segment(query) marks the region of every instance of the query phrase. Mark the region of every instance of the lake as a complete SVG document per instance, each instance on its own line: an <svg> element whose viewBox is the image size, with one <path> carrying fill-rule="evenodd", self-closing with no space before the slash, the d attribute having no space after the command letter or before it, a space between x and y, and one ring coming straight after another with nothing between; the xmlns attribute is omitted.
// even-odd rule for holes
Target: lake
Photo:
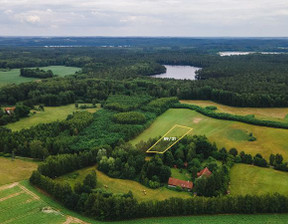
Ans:
<svg viewBox="0 0 288 224"><path fill-rule="evenodd" d="M189 80L195 80L196 71L200 70L201 68L196 67L192 66L188 66L164 65L166 68L166 73L159 74L155 75L152 75L152 77L159 78L172 78L182 80L186 79Z"/></svg>
<svg viewBox="0 0 288 224"><path fill-rule="evenodd" d="M229 56L242 55L257 54L285 54L285 52L244 52L233 51L229 52L219 52L218 54L221 56Z"/></svg>

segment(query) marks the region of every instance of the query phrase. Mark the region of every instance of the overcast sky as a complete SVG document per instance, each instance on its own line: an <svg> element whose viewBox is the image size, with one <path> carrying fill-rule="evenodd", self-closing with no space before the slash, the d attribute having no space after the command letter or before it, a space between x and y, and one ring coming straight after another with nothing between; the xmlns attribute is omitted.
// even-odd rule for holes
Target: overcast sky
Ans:
<svg viewBox="0 0 288 224"><path fill-rule="evenodd" d="M0 36L96 36L187 36L191 37L200 36L282 36L288 36L288 0L0 0Z"/></svg>

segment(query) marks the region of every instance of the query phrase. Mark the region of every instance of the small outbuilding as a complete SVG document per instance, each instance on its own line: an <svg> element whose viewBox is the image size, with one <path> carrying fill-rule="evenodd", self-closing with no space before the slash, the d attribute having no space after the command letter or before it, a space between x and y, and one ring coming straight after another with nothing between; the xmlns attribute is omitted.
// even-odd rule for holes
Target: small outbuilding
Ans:
<svg viewBox="0 0 288 224"><path fill-rule="evenodd" d="M202 177L203 176L208 177L213 173L207 168L209 167L205 167L204 169L197 173L197 177Z"/></svg>

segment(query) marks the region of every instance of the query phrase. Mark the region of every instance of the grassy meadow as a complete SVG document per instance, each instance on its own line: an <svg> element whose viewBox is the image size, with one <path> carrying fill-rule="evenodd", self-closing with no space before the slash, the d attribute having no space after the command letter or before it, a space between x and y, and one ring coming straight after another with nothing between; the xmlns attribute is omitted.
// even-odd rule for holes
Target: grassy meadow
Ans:
<svg viewBox="0 0 288 224"><path fill-rule="evenodd" d="M0 87L1 87L7 84L13 84L11 83L19 84L24 82L28 82L36 80L40 80L37 78L21 77L20 74L20 69L15 69L7 70L2 69L1 71L0 69ZM49 66L45 67L40 67L41 69L46 70L52 70L53 74L62 77L66 75L71 75L78 71L82 70L81 69L77 67L59 66Z"/></svg>
<svg viewBox="0 0 288 224"><path fill-rule="evenodd" d="M176 124L183 125L193 128L193 131L188 134L195 135L206 135L210 141L215 142L219 148L225 146L228 150L234 146L239 152L244 151L253 155L260 152L264 157L268 159L271 153L281 153L286 160L288 159L288 143L286 139L288 139L288 130L282 129L264 127L247 124L239 122L214 119L214 118L207 117L189 109L170 109L157 118L151 126L130 142L135 145L142 140L145 141L149 139L161 136L167 132L172 127ZM251 132L258 139L255 141L248 141L249 135Z"/></svg>
<svg viewBox="0 0 288 224"><path fill-rule="evenodd" d="M242 195L249 194L253 195L269 193L279 193L284 195L288 195L288 173L275 170L271 168L263 168L255 166L243 164L235 164L231 171L230 178L231 176L231 181L230 190L232 195Z"/></svg>
<svg viewBox="0 0 288 224"><path fill-rule="evenodd" d="M157 189L151 189L142 185L136 181L111 178L96 169L96 167L89 167L91 168L86 168L67 174L56 179L56 180L61 181L65 181L69 183L73 186L76 182L80 182L84 180L85 176L92 170L96 170L97 176L97 188L101 188L113 193L128 193L129 190L131 190L135 198L140 201L151 200L164 200L168 198L174 197L185 198L192 198L191 194L184 192L178 192L170 190L164 187ZM108 187L107 189L103 186L107 185ZM146 191L146 195L144 194L144 190Z"/></svg>
<svg viewBox="0 0 288 224"><path fill-rule="evenodd" d="M35 114L33 114L26 118L23 118L16 122L7 124L8 125L4 126L14 131L18 131L25 128L29 128L38 124L43 123L48 123L59 120L63 120L66 119L69 114L71 114L76 111L87 111L92 113L96 112L99 108L99 104L97 108L77 109L73 103L69 105L53 107L46 107L45 106L44 111L35 111Z"/></svg>
<svg viewBox="0 0 288 224"><path fill-rule="evenodd" d="M216 112L228 113L233 114L246 116L244 115L256 115L254 116L258 119L269 120L277 121L288 122L288 108L259 108L239 107L233 107L220 104L211 101L199 100L181 100L180 102L184 104L192 104L197 105L202 107L211 106L216 106L217 108Z"/></svg>
<svg viewBox="0 0 288 224"><path fill-rule="evenodd" d="M31 176L32 172L37 169L38 165L36 162L20 160L21 159L16 159L13 161L9 158L0 157L0 186L6 184L27 179Z"/></svg>

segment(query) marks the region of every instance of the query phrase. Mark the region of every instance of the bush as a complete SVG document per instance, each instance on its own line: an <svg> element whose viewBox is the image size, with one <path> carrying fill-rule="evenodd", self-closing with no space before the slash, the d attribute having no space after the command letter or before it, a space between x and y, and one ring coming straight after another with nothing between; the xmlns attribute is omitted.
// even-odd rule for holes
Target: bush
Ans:
<svg viewBox="0 0 288 224"><path fill-rule="evenodd" d="M217 108L216 106L215 106L206 106L205 109L213 111L218 109Z"/></svg>

